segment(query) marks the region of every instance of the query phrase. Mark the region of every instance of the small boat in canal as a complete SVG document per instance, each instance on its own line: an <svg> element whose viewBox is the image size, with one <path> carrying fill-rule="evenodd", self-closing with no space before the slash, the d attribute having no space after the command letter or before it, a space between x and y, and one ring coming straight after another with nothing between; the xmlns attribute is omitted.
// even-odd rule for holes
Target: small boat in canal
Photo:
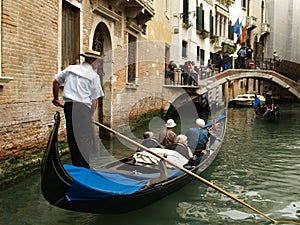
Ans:
<svg viewBox="0 0 300 225"><path fill-rule="evenodd" d="M238 95L232 100L235 105L237 106L244 107L248 107L253 106L253 103L255 98L255 94L241 94L239 95ZM265 103L265 99L264 96L260 95L257 95L257 96L263 104L264 101Z"/></svg>
<svg viewBox="0 0 300 225"><path fill-rule="evenodd" d="M51 204L57 207L64 209L81 212L108 214L124 213L142 208L174 192L195 179L184 171L186 169L196 174L199 174L209 167L214 160L218 153L225 135L226 123L226 111L216 118L214 123L207 124L206 127L210 133L210 140L205 155L203 155L199 164L194 166L189 164L187 155L184 147L179 144L173 150L164 148L159 148L154 144L148 142L140 144L151 151L144 151L134 153L128 157L102 165L94 169L88 169L67 164L61 162L58 146L58 133L60 121L60 116L58 111L54 116L55 122L44 155L41 166L41 187L44 198ZM150 153L152 150L156 154L163 155L164 160ZM181 167L174 167L170 161ZM140 160L146 157L146 161ZM146 154L139 155L141 152Z"/></svg>
<svg viewBox="0 0 300 225"><path fill-rule="evenodd" d="M256 96L254 101L253 104L255 115L256 118L263 120L270 121L274 121L279 119L280 117L280 108L278 105L274 105L274 103L266 105L267 104L261 103L260 99Z"/></svg>

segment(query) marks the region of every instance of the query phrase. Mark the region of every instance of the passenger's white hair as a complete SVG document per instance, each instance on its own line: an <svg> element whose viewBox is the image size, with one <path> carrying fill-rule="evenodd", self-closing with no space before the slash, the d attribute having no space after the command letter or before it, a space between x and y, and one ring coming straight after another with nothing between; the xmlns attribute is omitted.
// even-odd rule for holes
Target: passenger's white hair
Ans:
<svg viewBox="0 0 300 225"><path fill-rule="evenodd" d="M205 125L205 121L202 119L198 118L197 120L196 118L196 125L200 127L204 127Z"/></svg>
<svg viewBox="0 0 300 225"><path fill-rule="evenodd" d="M186 141L187 141L187 136L182 134L179 134L176 138L176 142L178 143L182 143Z"/></svg>

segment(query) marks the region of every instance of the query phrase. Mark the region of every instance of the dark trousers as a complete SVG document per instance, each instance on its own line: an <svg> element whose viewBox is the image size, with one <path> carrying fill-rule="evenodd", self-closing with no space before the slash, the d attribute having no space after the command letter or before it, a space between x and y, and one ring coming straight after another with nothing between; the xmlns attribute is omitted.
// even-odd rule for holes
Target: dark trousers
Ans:
<svg viewBox="0 0 300 225"><path fill-rule="evenodd" d="M84 104L80 103L70 102L66 102L64 106L64 111L66 120L67 136L69 148L71 156L72 163L73 165L88 168L90 168L89 163L89 153L93 147L93 140L94 134L93 136L92 118L91 109Z"/></svg>

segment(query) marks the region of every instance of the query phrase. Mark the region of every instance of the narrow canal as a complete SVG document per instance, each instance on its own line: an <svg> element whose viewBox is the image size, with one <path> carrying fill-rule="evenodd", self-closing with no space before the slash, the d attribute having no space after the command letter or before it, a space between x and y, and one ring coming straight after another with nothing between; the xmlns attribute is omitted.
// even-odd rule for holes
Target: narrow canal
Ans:
<svg viewBox="0 0 300 225"><path fill-rule="evenodd" d="M299 137L300 125L300 104L288 104L281 107L282 116L279 121L272 123L254 120L252 109L228 109L228 124L225 139L219 155L213 164L202 176L217 185L231 193L274 219L300 220L300 141ZM210 188L198 181L194 181L179 191L143 209L126 214L118 215L105 215L78 213L64 210L51 206L43 199L40 189L40 175L36 174L23 182L8 189L0 192L0 224L13 225L62 225L101 225L148 225L186 225L229 224L270 224L268 220Z"/></svg>

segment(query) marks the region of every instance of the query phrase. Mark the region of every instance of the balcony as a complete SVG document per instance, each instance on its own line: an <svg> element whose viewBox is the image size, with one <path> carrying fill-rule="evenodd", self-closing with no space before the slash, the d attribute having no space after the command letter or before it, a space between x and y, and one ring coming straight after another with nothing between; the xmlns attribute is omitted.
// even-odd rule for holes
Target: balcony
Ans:
<svg viewBox="0 0 300 225"><path fill-rule="evenodd" d="M262 23L261 26L261 36L266 35L270 33L270 24L266 23Z"/></svg>
<svg viewBox="0 0 300 225"><path fill-rule="evenodd" d="M248 30L251 30L255 28L256 26L257 28L257 18L253 16L247 16L246 19L246 25Z"/></svg>
<svg viewBox="0 0 300 225"><path fill-rule="evenodd" d="M211 35L213 36L210 36L210 42L213 43L218 43L219 39L219 36L215 35Z"/></svg>
<svg viewBox="0 0 300 225"><path fill-rule="evenodd" d="M236 45L234 41L228 38L224 37L218 37L217 43L216 41L214 44L215 50L224 52L228 52L230 54L234 53L234 52L236 49Z"/></svg>
<svg viewBox="0 0 300 225"><path fill-rule="evenodd" d="M135 19L138 26L144 24L151 19L154 15L155 14L153 6L153 0L130 0L132 1L124 0L110 0L109 3L112 6L116 8L123 7L125 8L126 12L126 16L131 19Z"/></svg>
<svg viewBox="0 0 300 225"><path fill-rule="evenodd" d="M199 36L203 39L204 39L210 36L210 32L203 29L197 29L197 34L199 34Z"/></svg>

